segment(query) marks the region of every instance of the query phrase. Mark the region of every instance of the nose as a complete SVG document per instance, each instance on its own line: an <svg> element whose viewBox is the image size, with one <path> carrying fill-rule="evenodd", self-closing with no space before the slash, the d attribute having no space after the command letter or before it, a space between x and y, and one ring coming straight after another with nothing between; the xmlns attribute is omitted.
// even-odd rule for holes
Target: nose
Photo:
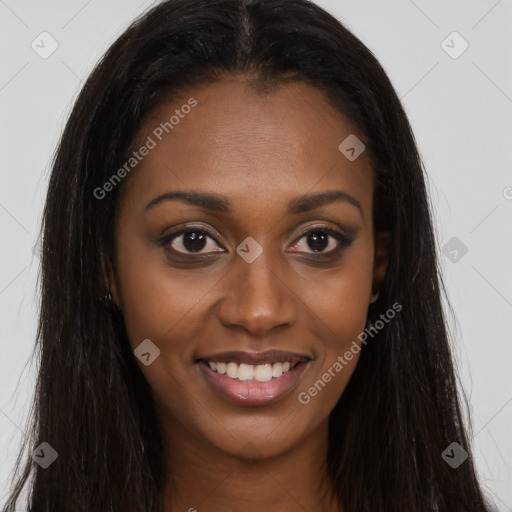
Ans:
<svg viewBox="0 0 512 512"><path fill-rule="evenodd" d="M218 312L220 321L224 326L232 328L238 327L256 337L264 336L270 331L279 327L289 327L294 324L297 312L297 303L298 299L291 283L287 282L284 273L283 267L276 264L276 260L271 261L270 255L264 251L253 263L248 263L241 258L235 262L236 267L228 276L225 295L219 306Z"/></svg>

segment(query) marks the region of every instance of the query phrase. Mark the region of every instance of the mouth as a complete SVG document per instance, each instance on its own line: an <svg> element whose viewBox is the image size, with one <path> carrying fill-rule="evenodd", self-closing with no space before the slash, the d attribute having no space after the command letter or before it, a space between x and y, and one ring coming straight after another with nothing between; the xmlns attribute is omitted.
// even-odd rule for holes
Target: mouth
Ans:
<svg viewBox="0 0 512 512"><path fill-rule="evenodd" d="M269 351L260 353L236 352L227 352L220 354L215 354L196 359L196 363L207 382L213 389L223 397L240 405L266 405L276 401L289 393L298 383L299 379L312 360L309 356L283 351Z"/></svg>

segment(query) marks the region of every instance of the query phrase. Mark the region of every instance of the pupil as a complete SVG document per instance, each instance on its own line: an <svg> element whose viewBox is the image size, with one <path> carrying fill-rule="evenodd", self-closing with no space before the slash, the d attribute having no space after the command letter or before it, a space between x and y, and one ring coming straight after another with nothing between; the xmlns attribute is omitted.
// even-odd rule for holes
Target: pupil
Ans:
<svg viewBox="0 0 512 512"><path fill-rule="evenodd" d="M186 232L183 236L183 244L186 249L192 252L199 251L203 249L205 245L206 238L203 233L193 232Z"/></svg>
<svg viewBox="0 0 512 512"><path fill-rule="evenodd" d="M327 247L328 243L328 237L325 233L319 232L312 232L308 237L308 241L310 248L316 251L322 251Z"/></svg>

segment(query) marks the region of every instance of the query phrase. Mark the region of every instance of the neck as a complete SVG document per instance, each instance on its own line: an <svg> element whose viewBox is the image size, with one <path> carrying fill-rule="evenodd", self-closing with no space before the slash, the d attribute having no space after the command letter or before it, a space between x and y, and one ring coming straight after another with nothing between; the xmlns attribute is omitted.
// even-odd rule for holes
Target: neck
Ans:
<svg viewBox="0 0 512 512"><path fill-rule="evenodd" d="M193 512L229 512L233 511L258 512L269 510L280 512L295 512L299 510L331 512L343 511L333 492L327 469L327 443L328 425L327 420L298 445L279 455L267 458L243 458L220 450L206 440L195 437L174 420L168 419L163 427L163 432L168 463L166 487L163 494L164 512L188 511Z"/></svg>

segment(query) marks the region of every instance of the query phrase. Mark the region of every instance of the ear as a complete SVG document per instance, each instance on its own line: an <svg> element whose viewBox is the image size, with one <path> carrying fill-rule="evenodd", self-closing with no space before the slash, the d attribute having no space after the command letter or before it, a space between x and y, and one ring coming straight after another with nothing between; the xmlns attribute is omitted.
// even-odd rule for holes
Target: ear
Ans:
<svg viewBox="0 0 512 512"><path fill-rule="evenodd" d="M382 283L386 274L388 263L389 244L391 239L391 232L377 232L375 239L375 250L373 272L371 304L378 299L381 289Z"/></svg>
<svg viewBox="0 0 512 512"><path fill-rule="evenodd" d="M111 293L113 302L116 304L117 308L121 310L121 306L119 292L117 284L117 280L112 266L109 261L106 266L107 267L108 283L108 289Z"/></svg>

